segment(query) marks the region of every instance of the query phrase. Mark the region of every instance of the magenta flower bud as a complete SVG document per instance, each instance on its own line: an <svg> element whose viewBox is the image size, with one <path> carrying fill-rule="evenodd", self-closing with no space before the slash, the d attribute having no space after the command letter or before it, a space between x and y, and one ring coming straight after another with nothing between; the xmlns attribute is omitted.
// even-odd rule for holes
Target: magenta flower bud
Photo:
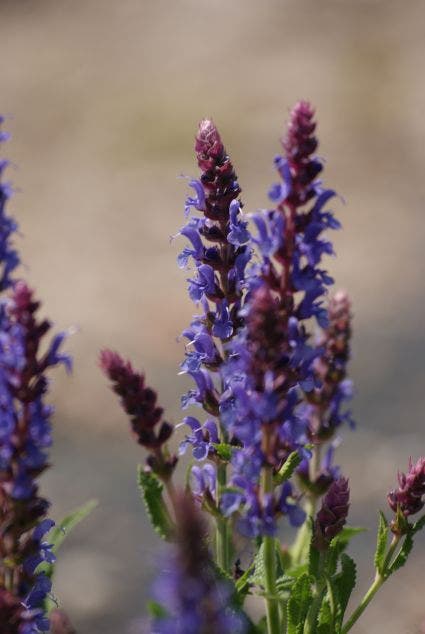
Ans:
<svg viewBox="0 0 425 634"><path fill-rule="evenodd" d="M341 477L333 482L322 502L322 506L317 514L315 522L315 541L316 547L320 550L325 549L330 542L342 529L346 522L349 508L349 497L350 493L348 479Z"/></svg>
<svg viewBox="0 0 425 634"><path fill-rule="evenodd" d="M425 503L423 497L425 494L425 458L421 457L414 465L411 458L409 462L409 468L407 474L398 472L399 489L390 491L387 498L390 507L396 514L399 509L405 518L420 511L423 507Z"/></svg>

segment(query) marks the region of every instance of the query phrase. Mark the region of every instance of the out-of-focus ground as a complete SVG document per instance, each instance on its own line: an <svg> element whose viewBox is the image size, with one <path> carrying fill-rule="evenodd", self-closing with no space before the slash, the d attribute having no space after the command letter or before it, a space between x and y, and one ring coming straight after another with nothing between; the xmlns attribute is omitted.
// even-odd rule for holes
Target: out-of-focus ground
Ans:
<svg viewBox="0 0 425 634"><path fill-rule="evenodd" d="M425 331L425 89L422 77L425 58L425 5L422 1L278 0L168 0L0 0L0 111L11 116L5 125L14 137L4 150L18 167L8 173L19 190L10 208L19 220L23 239L18 242L28 269L24 271L44 302L45 311L61 329L73 324L80 330L68 343L76 362L72 378L58 371L50 394L57 407L53 469L44 481L44 490L52 497L54 517L92 496L100 499L100 509L68 539L59 561L56 591L81 634L124 634L143 611L159 541L150 532L135 486L135 467L142 455L130 438L126 421L95 364L99 348L106 345L118 349L147 370L174 422L181 420L177 404L186 382L175 377L183 346L175 340L194 312L185 293L185 274L176 268L175 257L180 246L168 240L182 225L186 184L178 175L196 175L192 146L198 119L213 115L237 167L247 211L267 205L266 189L274 179L272 162L288 109L299 97L314 102L320 123L321 154L327 157L326 182L343 194L347 205L337 205L345 230L334 238L339 258L328 263L338 285L350 289L356 318L352 372L358 389L354 411L359 424L356 434L347 432L339 455L352 486L351 523L369 526L370 532L357 537L355 551L360 558L360 584L364 590L370 577L377 506L385 507L386 491L394 484L397 468L406 468L408 457L425 453ZM419 539L412 560L381 592L355 633L416 634L425 618L424 541Z"/></svg>

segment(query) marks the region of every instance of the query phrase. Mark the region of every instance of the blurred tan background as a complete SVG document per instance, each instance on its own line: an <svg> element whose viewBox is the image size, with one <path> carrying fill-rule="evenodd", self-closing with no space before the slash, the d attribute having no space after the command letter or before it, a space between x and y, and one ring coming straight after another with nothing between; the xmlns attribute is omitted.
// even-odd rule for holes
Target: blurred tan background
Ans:
<svg viewBox="0 0 425 634"><path fill-rule="evenodd" d="M425 250L425 91L423 80L425 45L425 2L418 0L116 0L0 0L0 111L10 117L5 125L14 137L2 150L18 166L8 173L19 191L9 207L19 221L23 239L18 241L26 266L24 273L43 299L45 311L61 329L73 324L80 330L68 343L76 361L72 379L58 371L50 395L56 406L54 468L44 480L44 490L52 497L55 518L90 497L100 498L100 509L68 539L59 560L56 591L81 634L125 634L143 611L159 542L149 531L135 486L135 468L142 455L129 436L127 424L97 367L97 351L105 345L118 349L146 369L173 421L179 422L178 400L186 385L175 376L183 347L175 339L194 311L185 293L185 273L178 270L174 259L182 244L169 244L169 237L181 227L186 184L178 175L197 175L192 148L198 119L213 116L237 168L247 211L267 205L266 192L274 177L272 161L288 110L299 97L311 100L317 108L322 155L327 156L326 181L346 198L337 211L345 228L335 239L339 257L328 264L338 283L352 293L355 316L353 375L357 386L355 414L359 424L356 434L347 432L339 456L352 485L351 523L369 526L370 532L358 537L353 551L360 557L360 581L363 591L370 578L377 505L385 507L386 492L395 482L396 470L406 468L408 457L425 453L424 407L425 403ZM386 585L355 633L418 634L425 616L424 591L425 540L420 538L409 565Z"/></svg>

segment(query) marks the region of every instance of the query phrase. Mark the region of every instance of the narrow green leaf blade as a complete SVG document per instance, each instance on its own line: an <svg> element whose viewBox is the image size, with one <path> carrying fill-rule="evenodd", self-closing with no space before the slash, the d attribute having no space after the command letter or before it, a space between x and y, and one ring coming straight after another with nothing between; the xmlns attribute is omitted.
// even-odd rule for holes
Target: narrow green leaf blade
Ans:
<svg viewBox="0 0 425 634"><path fill-rule="evenodd" d="M388 539L388 534L389 530L388 523L381 510L379 513L379 523L377 535L377 542L375 554L374 559L375 568L382 574L385 557Z"/></svg>
<svg viewBox="0 0 425 634"><path fill-rule="evenodd" d="M163 498L163 485L153 473L144 471L143 467L139 465L138 472L138 483L147 513L154 529L160 537L166 540L170 540L173 533L173 524Z"/></svg>
<svg viewBox="0 0 425 634"><path fill-rule="evenodd" d="M293 451L295 452L290 453L284 464L276 475L274 479L276 484L280 484L289 479L293 474L295 470L299 465L301 463L302 459L298 451Z"/></svg>
<svg viewBox="0 0 425 634"><path fill-rule="evenodd" d="M384 573L387 578L397 570L404 566L413 547L413 537L411 533L408 533L398 554L394 560Z"/></svg>
<svg viewBox="0 0 425 634"><path fill-rule="evenodd" d="M98 501L93 499L85 503L66 516L58 525L53 528L48 537L49 541L53 546L52 550L56 554L58 550L70 532L94 510L98 505Z"/></svg>

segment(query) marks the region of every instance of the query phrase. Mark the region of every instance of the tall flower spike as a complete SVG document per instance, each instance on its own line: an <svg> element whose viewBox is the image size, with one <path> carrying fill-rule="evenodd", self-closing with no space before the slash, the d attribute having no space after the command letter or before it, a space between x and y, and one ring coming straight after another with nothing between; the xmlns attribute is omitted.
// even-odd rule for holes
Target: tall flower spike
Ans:
<svg viewBox="0 0 425 634"><path fill-rule="evenodd" d="M306 394L306 399L309 404L309 436L316 442L324 441L332 437L336 429L344 422L354 425L350 412L344 409L345 403L351 399L353 391L352 381L347 378L347 366L350 354L351 322L351 305L348 295L343 291L339 291L329 300L328 315L328 326L323 332L317 346L322 352L314 363L317 387Z"/></svg>
<svg viewBox="0 0 425 634"><path fill-rule="evenodd" d="M45 517L50 503L38 493L38 477L48 466L48 450L51 444L51 422L52 407L44 403L48 383L46 371L52 367L63 363L70 368L70 358L59 351L65 334L59 334L53 339L45 352L41 352L46 334L50 328L50 323L37 317L39 303L34 300L32 291L20 280L14 286L10 297L0 305L0 560L0 591L4 599L0 599L0 623L5 622L6 614L15 609L11 622L16 624L13 632L24 634L47 630L49 626L43 607L44 601L51 588L51 582L44 574L37 572L38 565L43 561L53 562L54 558L50 545L44 538L54 523Z"/></svg>
<svg viewBox="0 0 425 634"><path fill-rule="evenodd" d="M200 513L189 496L180 493L177 499L176 509L177 513L177 531L175 551L166 559L166 567L158 578L154 587L155 600L163 606L164 614L154 619L151 629L152 634L243 634L246 630L245 621L239 613L231 607L231 589L223 579L218 579L207 545L207 528Z"/></svg>
<svg viewBox="0 0 425 634"><path fill-rule="evenodd" d="M191 260L195 265L195 274L189 281L189 292L191 299L200 305L203 312L195 317L190 327L183 332L188 344L185 360L182 365L182 371L191 375L197 387L182 398L183 407L193 403L200 405L207 413L217 417L220 392L213 385L212 376L221 370L224 359L222 343L234 337L242 323L239 313L243 297L245 268L250 258L250 249L247 245L250 237L241 212L242 205L238 198L240 189L234 169L217 129L212 121L207 119L200 122L195 144L195 150L201 173L200 179L190 181L196 196L187 198L186 209L187 215L192 209L201 212L201 216L190 218L179 234L189 239L191 246L184 249L178 260L180 266L185 267Z"/></svg>
<svg viewBox="0 0 425 634"><path fill-rule="evenodd" d="M221 400L221 412L229 430L243 445L235 460L237 477L249 477L251 484L259 481L259 473L262 467L272 467L277 471L292 450L302 451L307 440L308 422L304 408L300 406L303 394L312 390L317 381L312 364L320 352L309 344L308 321L313 316L323 328L327 326L327 312L322 305L323 298L333 280L320 266L322 255L333 253L332 244L321 236L323 231L340 227L330 211L323 208L336 192L324 189L317 177L323 165L313 154L317 147L313 109L305 102L298 102L291 113L287 133L282 142L285 155L274 159L281 181L272 187L269 194L277 208L252 215L258 234L252 239L260 254L259 262L252 266L248 280L250 294L242 313L248 325L230 350L226 373L227 391Z"/></svg>
<svg viewBox="0 0 425 634"><path fill-rule="evenodd" d="M130 362L124 360L116 353L109 350L103 350L100 355L100 367L111 382L113 391L120 397L120 402L125 412L130 418L133 433L138 443L148 449L150 453L148 463L155 472L163 478L169 478L175 466L177 460L175 456L170 456L165 449L165 444L173 433L172 425L163 420L163 410L157 403L157 395L154 390L146 386L144 375L134 370Z"/></svg>
<svg viewBox="0 0 425 634"><path fill-rule="evenodd" d="M322 506L317 515L314 527L314 538L316 547L320 550L326 549L330 542L342 529L346 522L349 508L349 498L350 492L349 490L348 479L341 477L333 482L322 502Z"/></svg>

